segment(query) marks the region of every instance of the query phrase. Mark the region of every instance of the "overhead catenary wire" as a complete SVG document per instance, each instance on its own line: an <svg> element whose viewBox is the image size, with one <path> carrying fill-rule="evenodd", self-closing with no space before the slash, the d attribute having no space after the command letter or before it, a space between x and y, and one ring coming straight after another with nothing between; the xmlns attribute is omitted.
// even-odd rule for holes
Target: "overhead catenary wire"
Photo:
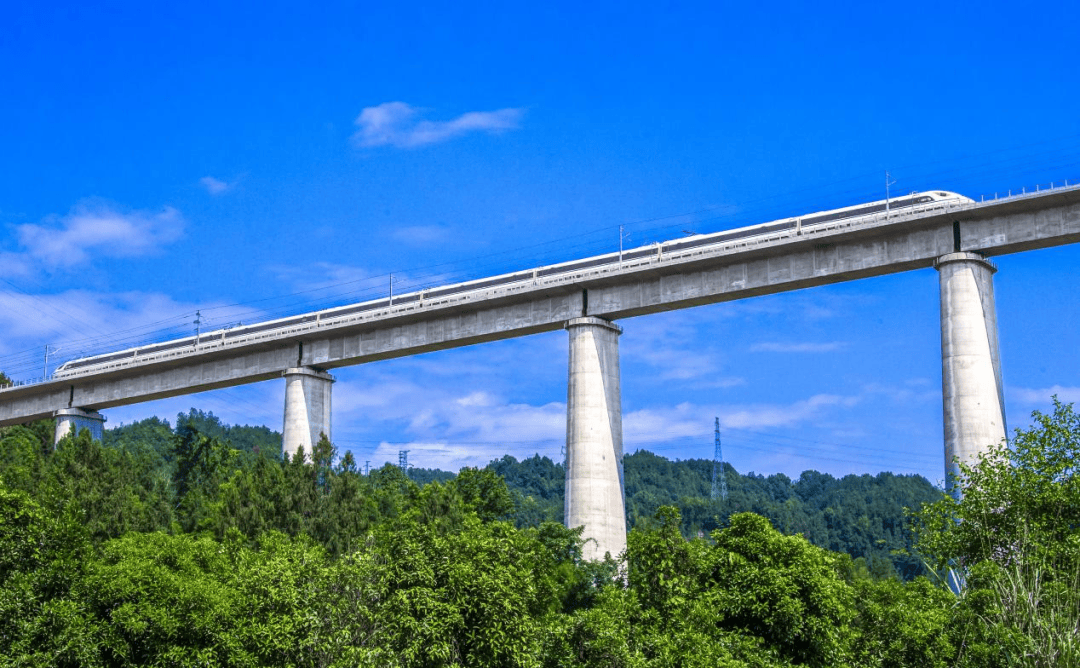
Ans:
<svg viewBox="0 0 1080 668"><path fill-rule="evenodd" d="M896 470L922 474L928 469L941 467L941 458L922 467L911 466L893 461L858 459L839 457L804 451L798 452L759 449L734 446L729 445L729 449L747 449L812 462L825 461L866 466L883 470ZM419 440L401 441L369 441L377 447L359 447L363 442L333 440L334 444L341 450L365 453L376 452L379 447L396 448L407 445L415 452L434 454L460 454L460 451L445 446L474 447L480 445L496 446L510 444L494 442L445 442L436 447ZM632 451L645 450L656 453L672 450L675 446L661 447L649 447L645 444ZM685 458L696 459L706 462L711 461L707 456ZM910 460L906 453L896 452L897 457L904 457L905 461ZM546 443L553 450L558 443ZM542 443L531 443L530 447L538 447ZM551 456L552 461L562 461L556 456ZM726 466L736 466L730 461L725 461Z"/></svg>
<svg viewBox="0 0 1080 668"><path fill-rule="evenodd" d="M835 461L864 464L868 458L901 457L905 460L925 463L922 468L941 466L941 454L919 454L906 450L902 452L892 448L884 448L857 444L831 443L735 428L725 428L729 435L725 443L729 449L772 453L800 457L825 458ZM450 447L504 446L509 447L553 447L562 443L562 438L519 440L465 440L434 438L399 441L385 439L371 440L345 437L334 439L335 444L357 446L397 446L409 445L419 450L445 450ZM642 449L659 452L679 450L687 453L694 446L700 451L701 459L709 459L708 453L701 449L702 436L684 436L667 439L640 439L628 438L623 442L627 448ZM857 458L845 457L824 457L838 452L855 454ZM903 467L907 470L922 470L918 467ZM747 438L746 434L768 438ZM795 443L783 443L784 439Z"/></svg>
<svg viewBox="0 0 1080 668"><path fill-rule="evenodd" d="M29 294L7 279L0 278L0 280L25 297L24 301L28 301L39 304L58 313L66 319L68 325L74 324L77 328L89 328L104 334L103 332L84 320L73 315L55 305L48 302L37 296ZM44 316L50 318L59 323L61 322L54 316L48 314L37 308L33 307Z"/></svg>
<svg viewBox="0 0 1080 668"><path fill-rule="evenodd" d="M803 439L743 430L748 432L741 437L730 438L726 444L729 449L758 452L812 461L828 461L863 465L871 463L857 457L862 454L871 457L873 452L903 457L906 462L913 463L923 460L924 456L878 448L821 443L831 449L819 451L784 443L784 441L814 443ZM380 279L388 273L293 293L234 304L203 308L202 311L217 312L247 305L262 304L294 297L320 294L319 301L299 299L267 309L251 309L240 313L240 317L287 315L294 309L321 303L326 304L349 297L362 298L377 298L384 295ZM654 223L694 216L700 217L715 213L720 215L698 219L697 222L717 222L741 220L763 215L760 211L783 211L785 199L771 201L769 207L733 212L726 206L702 208L687 213L644 219L627 226L642 226L635 235L654 234L683 225L643 227ZM92 345L108 345L136 340L164 340L177 332L187 318L186 314L123 330L77 339ZM601 248L611 242L602 235L611 227L605 227L557 240L483 256L479 258L505 258L521 248L550 248L561 241L572 239L575 243L563 245L549 252L566 254L584 249ZM452 281L474 277L478 270L475 266L450 272L414 271L415 276L398 285L405 291L424 288L438 283L425 282L424 278L437 276L439 280ZM15 364L16 374L31 371L39 364L40 349L34 348L0 357L0 371L9 369L7 359ZM502 441L494 442L466 441L441 443L446 446L559 444L557 439L534 441ZM266 412L268 408L249 400L233 396L217 404L237 411L255 408ZM975 172L985 177L1011 175L1009 166L1023 163L1028 158L1015 155L1006 165ZM926 455L928 466L920 468L891 463L890 469L919 472L933 465L940 466L940 457ZM35 311L61 324L83 326L78 320L58 307L54 310L72 319L66 323L34 306ZM648 441L639 447L667 452L684 446L671 441L657 441L654 448L648 448ZM1070 158L1047 163L1054 167L1072 167L1080 163ZM935 175L931 174L908 180L914 182L932 180ZM32 294L29 301L13 294L23 304L35 304ZM153 327L178 322L167 330ZM431 452L453 452L448 446ZM444 263L423 269L448 267L449 263ZM380 445L393 445L391 441L378 441ZM836 456L841 453L846 453L856 458ZM400 443L415 446L415 440ZM760 447L779 444L784 447ZM741 430L725 427L728 432ZM234 312L227 317L237 317ZM882 465L879 460L874 465ZM945 171L936 174L949 174Z"/></svg>
<svg viewBox="0 0 1080 668"><path fill-rule="evenodd" d="M392 272L407 278L398 284L400 290L406 292L477 278L496 272L564 261L580 255L611 252L618 239L612 240L611 231L621 226L615 223L593 227L572 235L475 256L466 262L443 262ZM820 184L811 184L760 198L741 200L737 208L730 204L692 208L680 213L647 217L621 225L641 239L682 227L686 218L694 218L695 227L705 223L738 225L805 212L792 207L807 208L805 193L813 192L815 202L833 202L839 198L872 199L878 196L870 189L844 187L869 180L863 173ZM934 181L933 187L942 187L937 181L948 178L965 181L1015 173L1017 165L1038 163L1022 172L1046 171L1050 167L1080 167L1080 135L1069 136L1007 147L1000 147L979 153L895 168L891 171L906 183ZM301 312L383 297L387 278L391 272L279 295L198 308L207 313L262 304L270 307L246 310L229 316L260 320L287 316ZM159 342L187 334L177 325L154 329L158 325L188 320L193 311L145 325L79 339L73 355L69 339L51 342L65 345L67 351L62 359L104 351L123 344L141 345ZM0 356L0 368L33 369L32 361L40 346ZM996 160L979 160L977 166L960 168L966 162L996 155ZM67 324L97 329L68 315ZM654 225L668 220L679 221L669 225Z"/></svg>

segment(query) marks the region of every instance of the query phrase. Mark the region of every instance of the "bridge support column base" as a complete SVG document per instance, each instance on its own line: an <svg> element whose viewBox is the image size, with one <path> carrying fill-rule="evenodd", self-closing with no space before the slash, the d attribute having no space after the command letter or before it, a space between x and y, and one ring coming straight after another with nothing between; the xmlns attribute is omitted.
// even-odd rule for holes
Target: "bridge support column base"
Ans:
<svg viewBox="0 0 1080 668"><path fill-rule="evenodd" d="M303 446L306 457L310 459L314 445L318 443L321 435L331 438L331 389L334 379L330 374L308 367L297 367L285 370L282 374L286 381L282 450L283 456L290 458Z"/></svg>
<svg viewBox="0 0 1080 668"><path fill-rule="evenodd" d="M976 253L958 252L939 257L934 265L939 272L941 320L944 432L946 487L950 489L960 472L955 460L971 464L989 447L1001 443L1007 437L993 282L996 267Z"/></svg>
<svg viewBox="0 0 1080 668"><path fill-rule="evenodd" d="M626 548L620 382L618 340L622 329L610 322L592 316L570 320L566 325L569 335L569 371L567 417L567 447L565 509L565 523L570 528L584 526L584 538L588 541L583 548L583 556L588 559L603 559L606 553L617 558Z"/></svg>
<svg viewBox="0 0 1080 668"><path fill-rule="evenodd" d="M104 423L107 419L97 411L75 408L58 409L54 414L56 424L54 444L58 444L62 438L71 433L76 435L83 429L88 429L93 439L100 441L103 437Z"/></svg>

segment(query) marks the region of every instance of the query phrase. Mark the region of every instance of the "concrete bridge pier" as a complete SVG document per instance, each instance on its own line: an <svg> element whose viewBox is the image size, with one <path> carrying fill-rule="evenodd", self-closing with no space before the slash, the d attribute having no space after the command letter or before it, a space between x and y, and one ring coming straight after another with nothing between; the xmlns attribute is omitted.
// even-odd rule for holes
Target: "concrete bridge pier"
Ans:
<svg viewBox="0 0 1080 668"><path fill-rule="evenodd" d="M939 257L935 262L940 284L944 428L946 488L951 486L960 471L953 458L965 463L974 462L980 453L1006 439L1006 428L999 346L992 276L997 268L977 253L957 252Z"/></svg>
<svg viewBox="0 0 1080 668"><path fill-rule="evenodd" d="M583 556L588 559L602 559L607 552L616 557L626 549L621 408L618 338L623 330L611 322L595 317L583 317L570 320L566 325L569 335L569 371L567 417L567 457L565 503L565 523L572 528L584 525L584 538L588 540L583 549Z"/></svg>
<svg viewBox="0 0 1080 668"><path fill-rule="evenodd" d="M331 439L331 389L334 379L330 374L310 367L297 367L286 369L282 374L286 381L282 450L283 455L291 459L301 445L306 455L310 460L314 445L318 443L321 433Z"/></svg>
<svg viewBox="0 0 1080 668"><path fill-rule="evenodd" d="M58 409L54 414L56 425L54 444L58 444L62 438L70 433L78 434L82 429L89 429L93 439L101 441L103 437L103 424L107 419L97 411L75 408Z"/></svg>

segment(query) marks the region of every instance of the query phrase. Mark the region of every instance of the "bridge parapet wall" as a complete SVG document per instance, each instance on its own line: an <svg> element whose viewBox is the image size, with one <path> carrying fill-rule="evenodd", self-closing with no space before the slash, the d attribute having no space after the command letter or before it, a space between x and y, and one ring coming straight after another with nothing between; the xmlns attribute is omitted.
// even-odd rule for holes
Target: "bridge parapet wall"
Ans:
<svg viewBox="0 0 1080 668"><path fill-rule="evenodd" d="M280 377L285 369L302 365L328 369L560 329L569 319L589 315L614 320L698 305L739 299L932 266L937 257L959 250L977 252L986 256L1080 242L1080 190L1071 190L1033 198L962 207L930 216L828 231L810 236L756 242L708 256L692 253L670 261L650 262L632 271L584 272L576 282L538 285L533 289L494 293L490 300L469 297L457 307L441 305L430 312L417 308L344 326L290 332L281 339L263 338L247 347L221 347L88 376L0 390L0 426L50 416L58 409L76 407L100 409ZM960 248L955 247L954 223L959 223Z"/></svg>

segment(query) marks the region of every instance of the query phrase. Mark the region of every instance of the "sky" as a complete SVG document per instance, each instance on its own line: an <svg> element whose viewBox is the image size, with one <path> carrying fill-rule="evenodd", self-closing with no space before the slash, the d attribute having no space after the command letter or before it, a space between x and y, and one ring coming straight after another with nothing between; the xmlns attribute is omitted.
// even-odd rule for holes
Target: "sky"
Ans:
<svg viewBox="0 0 1080 668"><path fill-rule="evenodd" d="M975 198L1080 180L1080 81L1075 56L1076 2L1023 10L1005 3L474 3L180 3L150 8L144 3L17 3L5 9L0 65L0 370L19 380L32 380L66 359L193 333L196 317L204 330L370 299L395 293L617 250L621 231L631 246L884 198L888 171L891 194L942 188ZM721 420L723 457L741 472L917 473L938 484L943 477L938 275L926 270L619 321L625 451L647 449L672 459L712 458L714 417ZM563 456L568 337L553 333L334 370L333 441L374 468L406 451L413 466L452 470L502 457ZM1052 395L1080 402L1079 248L1073 246L999 257L995 284L1008 429L1030 426L1032 410L1050 411ZM231 423L281 428L285 381L280 380L107 410L108 427L199 407Z"/></svg>

